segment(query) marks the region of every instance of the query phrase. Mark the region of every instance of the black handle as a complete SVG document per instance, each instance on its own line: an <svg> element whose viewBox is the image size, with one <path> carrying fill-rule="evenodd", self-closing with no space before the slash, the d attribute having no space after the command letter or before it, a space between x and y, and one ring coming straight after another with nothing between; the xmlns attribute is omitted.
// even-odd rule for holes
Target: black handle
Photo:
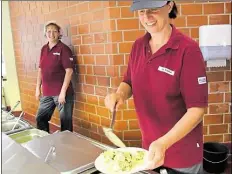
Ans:
<svg viewBox="0 0 232 174"><path fill-rule="evenodd" d="M114 106L114 107L111 120L110 128L112 129L113 127L116 115L116 109L117 101Z"/></svg>

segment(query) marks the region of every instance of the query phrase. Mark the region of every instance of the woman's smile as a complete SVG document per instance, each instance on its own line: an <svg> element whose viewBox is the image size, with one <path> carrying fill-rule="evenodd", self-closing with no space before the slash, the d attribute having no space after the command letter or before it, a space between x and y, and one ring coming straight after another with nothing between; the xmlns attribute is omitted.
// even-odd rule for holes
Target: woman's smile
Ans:
<svg viewBox="0 0 232 174"><path fill-rule="evenodd" d="M145 24L147 27L151 27L155 26L157 22L153 21L155 22L145 22Z"/></svg>

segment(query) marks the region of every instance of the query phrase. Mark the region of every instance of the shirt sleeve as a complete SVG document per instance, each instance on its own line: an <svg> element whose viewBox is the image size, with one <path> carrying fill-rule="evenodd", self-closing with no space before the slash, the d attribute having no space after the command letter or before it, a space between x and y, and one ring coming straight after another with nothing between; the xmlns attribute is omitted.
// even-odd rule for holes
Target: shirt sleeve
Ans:
<svg viewBox="0 0 232 174"><path fill-rule="evenodd" d="M129 60L127 68L127 70L124 74L124 77L122 82L127 83L131 88L132 90L132 79L131 74L132 68L133 54L133 53L135 49L136 41L132 46L131 52L130 53Z"/></svg>
<svg viewBox="0 0 232 174"><path fill-rule="evenodd" d="M206 74L206 70L204 60L202 54L198 45L188 49L187 50L183 58L183 62L180 77L180 89L187 108L196 107L207 107L208 103L208 86Z"/></svg>
<svg viewBox="0 0 232 174"><path fill-rule="evenodd" d="M126 84L130 85L131 89L132 88L131 77L131 54L130 56L127 69L125 73L124 74L123 82L128 83Z"/></svg>
<svg viewBox="0 0 232 174"><path fill-rule="evenodd" d="M39 68L41 68L41 64L43 51L44 47L42 47L40 55L39 66Z"/></svg>
<svg viewBox="0 0 232 174"><path fill-rule="evenodd" d="M65 69L69 68L73 68L74 64L74 58L71 50L68 46L64 46L62 50L61 56L62 64L63 68Z"/></svg>

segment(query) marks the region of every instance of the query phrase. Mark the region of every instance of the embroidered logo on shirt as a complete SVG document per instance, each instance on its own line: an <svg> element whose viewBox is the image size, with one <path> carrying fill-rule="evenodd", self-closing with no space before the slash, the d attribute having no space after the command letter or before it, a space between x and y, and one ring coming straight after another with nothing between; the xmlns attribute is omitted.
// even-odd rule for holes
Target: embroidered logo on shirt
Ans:
<svg viewBox="0 0 232 174"><path fill-rule="evenodd" d="M206 82L206 77L198 77L198 84L205 84Z"/></svg>
<svg viewBox="0 0 232 174"><path fill-rule="evenodd" d="M73 61L73 58L72 57L68 58L71 60L69 61Z"/></svg>
<svg viewBox="0 0 232 174"><path fill-rule="evenodd" d="M175 72L167 68L159 66L158 69L160 71L168 74L174 76Z"/></svg>
<svg viewBox="0 0 232 174"><path fill-rule="evenodd" d="M56 52L54 52L53 55L60 55L60 53Z"/></svg>

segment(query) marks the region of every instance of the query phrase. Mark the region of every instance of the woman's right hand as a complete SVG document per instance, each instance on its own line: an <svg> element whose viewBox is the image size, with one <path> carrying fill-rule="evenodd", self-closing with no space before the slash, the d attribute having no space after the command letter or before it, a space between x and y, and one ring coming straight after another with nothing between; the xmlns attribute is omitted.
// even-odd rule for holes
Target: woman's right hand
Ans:
<svg viewBox="0 0 232 174"><path fill-rule="evenodd" d="M113 94L108 94L105 99L105 106L109 109L110 109L111 112L113 112L116 101L117 103L116 108L116 112L122 104L124 104L125 99L124 98L123 94L121 93L111 93Z"/></svg>
<svg viewBox="0 0 232 174"><path fill-rule="evenodd" d="M36 87L36 91L35 96L37 101L39 101L41 93L39 88L38 90Z"/></svg>

